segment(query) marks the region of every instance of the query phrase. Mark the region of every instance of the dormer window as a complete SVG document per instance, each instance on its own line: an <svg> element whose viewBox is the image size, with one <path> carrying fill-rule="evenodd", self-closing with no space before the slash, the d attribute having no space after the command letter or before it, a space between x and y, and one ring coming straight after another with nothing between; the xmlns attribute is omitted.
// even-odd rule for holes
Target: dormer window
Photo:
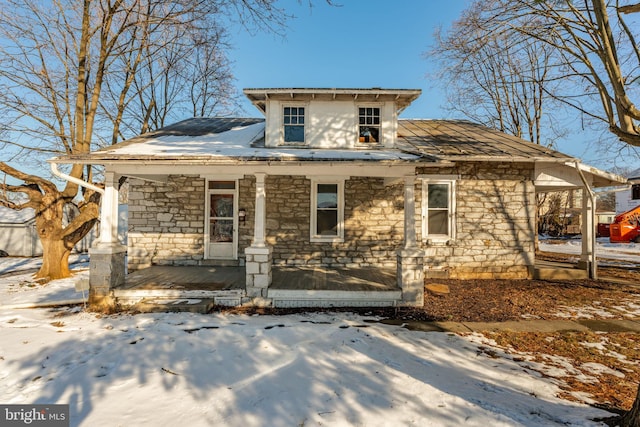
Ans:
<svg viewBox="0 0 640 427"><path fill-rule="evenodd" d="M359 133L359 143L372 144L377 144L381 142L380 137L381 136L380 127L381 123L380 118L380 107L358 107Z"/></svg>
<svg viewBox="0 0 640 427"><path fill-rule="evenodd" d="M305 107L285 106L283 112L284 136L284 144L300 144L305 142Z"/></svg>

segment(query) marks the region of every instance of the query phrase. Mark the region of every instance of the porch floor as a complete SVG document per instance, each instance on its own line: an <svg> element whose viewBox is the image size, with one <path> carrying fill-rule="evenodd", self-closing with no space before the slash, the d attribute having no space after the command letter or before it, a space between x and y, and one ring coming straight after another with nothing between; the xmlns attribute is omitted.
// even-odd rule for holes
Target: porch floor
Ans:
<svg viewBox="0 0 640 427"><path fill-rule="evenodd" d="M397 286L395 269L364 268L352 269L336 269L324 267L290 267L272 266L272 284L269 289L285 290L379 292L399 290ZM245 289L245 267L191 266L150 266L152 267L134 271L126 276L125 283L119 290L154 290L215 291L236 291Z"/></svg>

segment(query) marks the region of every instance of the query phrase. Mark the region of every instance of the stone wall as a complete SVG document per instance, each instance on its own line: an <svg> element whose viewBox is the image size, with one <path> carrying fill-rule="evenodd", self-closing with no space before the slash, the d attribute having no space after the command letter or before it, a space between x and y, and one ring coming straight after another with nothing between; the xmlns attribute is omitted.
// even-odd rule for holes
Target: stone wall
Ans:
<svg viewBox="0 0 640 427"><path fill-rule="evenodd" d="M533 167L528 164L491 164L473 163L459 166L455 168L423 169L418 172L425 175L457 175L461 178L456 183L456 228L457 234L455 240L442 244L423 242L425 253L425 272L428 277L448 277L462 279L529 278L534 261L535 225L535 189L532 181Z"/></svg>
<svg viewBox="0 0 640 427"><path fill-rule="evenodd" d="M324 243L310 242L310 213L311 181L302 176L268 176L266 180L267 243L273 247L273 259L275 265L321 265L333 267L363 267L368 266L395 267L397 250L403 241L403 184L399 182L387 186L382 178L354 178L345 181L345 240L340 243Z"/></svg>
<svg viewBox="0 0 640 427"><path fill-rule="evenodd" d="M203 259L204 251L205 180L194 176L180 176L170 175L166 183L151 182L138 179L129 179L129 196L128 265L129 271L154 265L196 265Z"/></svg>
<svg viewBox="0 0 640 427"><path fill-rule="evenodd" d="M419 168L418 175L454 175L460 178L456 182L456 239L448 242L439 243L423 241L420 228L422 184L416 180L416 229L418 241L426 253L424 265L427 277L476 278L526 278L533 263L535 234L535 193L532 181L533 167L527 164L492 164L472 163L450 168ZM369 266L395 268L398 249L402 248L404 235L404 188L402 180L388 182L381 178L354 178L345 180L345 240L340 243L310 243L310 212L311 182L305 176L266 176L266 240L273 248L273 262L277 265L319 265L348 268ZM170 176L167 183L154 183L130 178L128 255L129 269L133 270L153 264L198 265L204 257L205 180L196 176ZM251 245L255 215L255 177L249 176L239 181L239 206L247 211L247 220L239 224L239 256L241 266L244 261L245 249Z"/></svg>

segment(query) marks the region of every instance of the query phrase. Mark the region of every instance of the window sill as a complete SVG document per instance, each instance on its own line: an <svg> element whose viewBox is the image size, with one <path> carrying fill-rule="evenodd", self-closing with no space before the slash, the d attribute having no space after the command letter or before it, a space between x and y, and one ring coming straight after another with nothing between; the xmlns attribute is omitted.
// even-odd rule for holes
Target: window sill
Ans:
<svg viewBox="0 0 640 427"><path fill-rule="evenodd" d="M427 245L440 246L449 246L453 244L454 243L454 239L448 236L429 236L424 239L423 238L423 243Z"/></svg>
<svg viewBox="0 0 640 427"><path fill-rule="evenodd" d="M310 238L310 242L313 243L342 243L344 242L344 238L340 237L321 237L315 236Z"/></svg>
<svg viewBox="0 0 640 427"><path fill-rule="evenodd" d="M302 147L304 148L308 148L308 146L306 142L282 142L277 144L278 147L294 147L298 148Z"/></svg>
<svg viewBox="0 0 640 427"><path fill-rule="evenodd" d="M380 143L369 143L357 142L355 146L358 149L379 149L384 148L384 145Z"/></svg>

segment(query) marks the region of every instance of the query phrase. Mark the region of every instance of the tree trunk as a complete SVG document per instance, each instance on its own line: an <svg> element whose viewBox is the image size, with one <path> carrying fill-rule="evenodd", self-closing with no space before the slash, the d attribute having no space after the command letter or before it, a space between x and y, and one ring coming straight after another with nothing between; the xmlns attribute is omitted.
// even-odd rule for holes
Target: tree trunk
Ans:
<svg viewBox="0 0 640 427"><path fill-rule="evenodd" d="M631 409L627 413L621 417L618 425L622 427L640 427L640 385L639 385L637 394L634 402Z"/></svg>
<svg viewBox="0 0 640 427"><path fill-rule="evenodd" d="M71 274L69 269L68 260L71 250L67 248L64 241L59 239L41 237L41 241L43 248L43 263L40 269L34 277L39 278L46 279L47 281L70 277Z"/></svg>

